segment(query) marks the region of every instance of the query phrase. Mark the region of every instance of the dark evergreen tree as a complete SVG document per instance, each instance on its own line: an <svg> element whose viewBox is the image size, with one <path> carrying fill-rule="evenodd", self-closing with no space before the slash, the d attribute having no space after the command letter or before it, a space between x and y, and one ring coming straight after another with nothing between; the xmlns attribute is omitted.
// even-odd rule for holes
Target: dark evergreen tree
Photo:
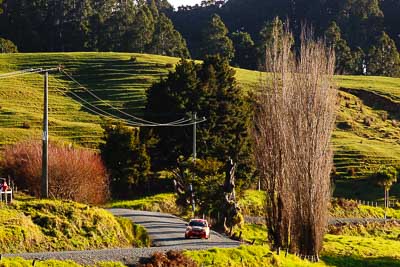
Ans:
<svg viewBox="0 0 400 267"><path fill-rule="evenodd" d="M353 53L352 54L353 59L352 61L352 65L350 69L352 70L352 74L363 75L361 74L365 75L366 73L366 57L365 53L362 49L361 47L357 47Z"/></svg>
<svg viewBox="0 0 400 267"><path fill-rule="evenodd" d="M111 190L113 197L128 197L136 187L142 186L149 174L150 168L150 159L147 154L145 146L139 143L139 130L126 127L121 124L114 125L110 123L103 125L104 135L103 139L104 143L100 145L101 156L111 177Z"/></svg>
<svg viewBox="0 0 400 267"><path fill-rule="evenodd" d="M374 46L371 47L368 53L367 69L367 73L371 75L376 75L397 77L400 76L400 58L399 53L393 40L383 31L381 35Z"/></svg>
<svg viewBox="0 0 400 267"><path fill-rule="evenodd" d="M182 58L189 58L189 52L187 48L185 40L182 37L179 32L175 30L171 21L163 14L158 16L153 35L152 41L150 45L150 52L155 54L171 56L174 56Z"/></svg>
<svg viewBox="0 0 400 267"><path fill-rule="evenodd" d="M232 64L238 67L249 69L256 69L256 48L254 42L251 37L249 33L240 31L232 33L231 38L232 39L235 51L235 56L232 61Z"/></svg>
<svg viewBox="0 0 400 267"><path fill-rule="evenodd" d="M380 4L382 10L384 14L384 22L386 31L396 43L396 47L400 48L400 27L397 25L400 25L400 1L396 0L384 0L386 1L381 1Z"/></svg>
<svg viewBox="0 0 400 267"><path fill-rule="evenodd" d="M351 51L345 40L341 38L341 33L340 29L337 25L336 22L332 22L328 28L325 32L325 36L327 44L328 45L333 47L335 51L336 57L336 63L335 72L339 74L346 74L353 73L353 65L354 65L353 61L354 59Z"/></svg>
<svg viewBox="0 0 400 267"><path fill-rule="evenodd" d="M364 49L367 49L376 36L383 30L383 20L384 16L379 5L379 0L345 0L343 8L338 15L338 19L340 27L343 31L345 39L349 41L351 47L355 47L359 46Z"/></svg>
<svg viewBox="0 0 400 267"><path fill-rule="evenodd" d="M197 70L198 66L193 61L181 60L176 66L174 72L170 72L167 78L153 84L147 93L146 117L153 121L168 122L177 120L186 115L191 117L191 112L199 111L199 104L200 100L198 95L201 95L198 84ZM153 166L163 167L172 166L176 163L177 158L181 155L190 156L192 149L191 143L192 141L191 127L186 128L165 127L152 129L150 134L147 134L146 139L154 133L157 144L155 147L149 147L150 154L153 162Z"/></svg>
<svg viewBox="0 0 400 267"><path fill-rule="evenodd" d="M202 65L197 65L193 62L182 60L176 67L176 72L171 72L166 79L154 84L148 92L148 103L146 109L147 117L154 119L151 114L170 114L165 120L173 121L185 114L196 112L199 117L206 117L206 121L198 125L198 156L204 158L211 157L223 162L230 156L239 164L238 174L242 179L251 175L251 155L248 131L250 113L243 94L237 86L234 77L235 71L230 68L227 60L218 56L208 57ZM192 153L192 134L191 129L167 127L154 129L153 133L159 141L153 151L152 158L157 166L175 165L179 156L189 157ZM159 160L166 160L163 165Z"/></svg>
<svg viewBox="0 0 400 267"><path fill-rule="evenodd" d="M201 52L202 58L206 58L209 55L219 55L229 60L231 60L234 56L234 49L232 41L228 36L228 30L225 25L221 19L218 15L214 14L205 26L203 30L202 35L203 36L202 41Z"/></svg>

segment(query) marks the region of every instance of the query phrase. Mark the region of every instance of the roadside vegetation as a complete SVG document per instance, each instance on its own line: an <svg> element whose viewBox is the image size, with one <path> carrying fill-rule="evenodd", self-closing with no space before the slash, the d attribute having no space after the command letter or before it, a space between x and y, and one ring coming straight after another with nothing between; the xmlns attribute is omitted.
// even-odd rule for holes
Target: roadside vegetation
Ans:
<svg viewBox="0 0 400 267"><path fill-rule="evenodd" d="M81 204L70 201L48 200L38 200L31 198L17 199L10 206L2 206L0 210L0 248L3 253L32 252L47 251L78 250L124 247L141 246L148 246L150 242L144 229L132 224L130 220L117 219L110 213L102 209Z"/></svg>
<svg viewBox="0 0 400 267"><path fill-rule="evenodd" d="M130 200L117 200L113 201L109 204L107 206L111 208L125 208L137 210L150 211L158 212L169 213L177 215L180 214L180 210L176 203L176 194L172 193L163 193L150 196L146 196L138 199Z"/></svg>
<svg viewBox="0 0 400 267"><path fill-rule="evenodd" d="M2 258L0 261L0 267L29 267L33 266L44 267L125 267L125 265L121 263L117 262L99 262L96 264L91 266L81 265L75 262L71 261L49 260L28 260L17 257L18 258Z"/></svg>

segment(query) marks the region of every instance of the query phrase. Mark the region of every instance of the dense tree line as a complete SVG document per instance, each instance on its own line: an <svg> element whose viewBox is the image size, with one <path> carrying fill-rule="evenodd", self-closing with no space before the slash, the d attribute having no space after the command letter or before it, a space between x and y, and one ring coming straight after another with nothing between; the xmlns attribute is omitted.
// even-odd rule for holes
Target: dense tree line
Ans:
<svg viewBox="0 0 400 267"><path fill-rule="evenodd" d="M193 57L201 57L203 48L201 36L214 14L218 14L229 30L228 37L232 39L236 52L232 63L238 66L255 69L261 68L265 64L254 59L251 55L255 55L259 58L264 58L265 44L268 38L268 33L273 25L275 16L290 21L290 27L295 36L299 36L303 23L312 25L316 34L322 37L326 34L328 43L334 47L338 58L336 73L398 76L400 71L400 61L397 47L400 47L400 17L400 2L396 0L336 0L332 1L312 0L272 0L268 1L248 0L239 0L217 1L210 0L193 7L181 7L175 12L168 13L177 28L187 40L190 51ZM299 46L299 41L296 37L296 45Z"/></svg>
<svg viewBox="0 0 400 267"><path fill-rule="evenodd" d="M0 36L14 42L20 51L117 51L153 53L181 57L189 57L185 41L175 29L170 19L160 12L159 8L169 8L166 1L150 1L146 2L142 0L133 1L119 0L87 0L83 1L69 0L51 0L47 1L35 0L5 0L2 5L3 13L0 17Z"/></svg>
<svg viewBox="0 0 400 267"><path fill-rule="evenodd" d="M20 51L117 51L151 53L189 58L189 52L195 59L203 59L208 55L220 55L227 58L231 65L252 69L264 68L265 46L273 24L288 20L295 39L295 46L299 46L298 38L303 24L311 24L318 37L326 36L327 43L334 47L337 57L336 72L342 74L358 74L400 76L400 57L398 51L400 44L400 15L400 2L396 0L273 0L265 1L251 0L203 1L201 5L180 7L175 12L167 0L51 0L47 1L35 0L0 0L0 37L13 42ZM17 51L3 48L1 52ZM187 39L189 51L182 35Z"/></svg>

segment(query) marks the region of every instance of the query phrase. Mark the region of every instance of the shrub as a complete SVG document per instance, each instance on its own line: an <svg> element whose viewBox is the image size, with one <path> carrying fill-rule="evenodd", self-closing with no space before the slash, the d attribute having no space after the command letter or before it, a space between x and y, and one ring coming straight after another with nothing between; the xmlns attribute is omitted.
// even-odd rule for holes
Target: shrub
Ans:
<svg viewBox="0 0 400 267"><path fill-rule="evenodd" d="M0 53L18 53L18 51L17 47L12 41L2 38L0 38Z"/></svg>
<svg viewBox="0 0 400 267"><path fill-rule="evenodd" d="M30 129L31 127L30 123L28 122L23 122L22 127L24 129Z"/></svg>
<svg viewBox="0 0 400 267"><path fill-rule="evenodd" d="M355 176L356 172L356 169L353 167L349 167L347 170L347 174L350 176Z"/></svg>
<svg viewBox="0 0 400 267"><path fill-rule="evenodd" d="M88 150L73 148L54 143L49 143L49 195L56 198L73 200L75 201L94 204L104 203L108 197L108 177L104 166L98 154ZM26 189L31 195L40 196L42 165L42 154L40 142L32 141L28 141L5 147L4 152L3 159L0 163L3 169L4 174L12 176L19 188Z"/></svg>
<svg viewBox="0 0 400 267"><path fill-rule="evenodd" d="M166 253L158 252L154 253L150 260L144 261L140 264L137 266L142 267L146 267L167 266L179 266L194 267L198 266L193 260L186 256L181 252L173 251L169 251Z"/></svg>
<svg viewBox="0 0 400 267"><path fill-rule="evenodd" d="M382 121L386 121L388 118L388 113L385 111L383 111L379 114L382 120Z"/></svg>
<svg viewBox="0 0 400 267"><path fill-rule="evenodd" d="M364 125L368 126L368 127L372 125L373 119L374 118L368 117L364 117L364 120L363 121Z"/></svg>

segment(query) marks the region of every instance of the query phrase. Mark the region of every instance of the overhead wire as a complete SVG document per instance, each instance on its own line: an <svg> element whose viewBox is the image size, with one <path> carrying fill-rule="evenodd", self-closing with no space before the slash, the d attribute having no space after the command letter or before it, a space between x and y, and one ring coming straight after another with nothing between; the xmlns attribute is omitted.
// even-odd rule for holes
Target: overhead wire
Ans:
<svg viewBox="0 0 400 267"><path fill-rule="evenodd" d="M122 110L110 104L104 100L99 97L90 90L84 86L73 77L65 71L60 67L55 68L46 69L40 68L31 68L18 71L10 72L11 73L0 74L0 79L4 79L13 77L17 77L23 75L39 73L52 71L57 70L61 72L72 81L91 95L98 100L124 115L132 118L139 121L134 121L123 118L110 113L94 105L70 90L67 87L61 86L60 87L67 91L60 90L54 86L54 89L60 92L64 95L66 95L66 91L80 100L87 105L81 104L84 108L95 114L105 117L114 119L121 120L126 124L135 127L181 127L188 126L204 122L206 120L204 117L200 120L193 121L192 119L188 119L182 118L181 119L166 123L160 123L154 122L137 117L125 112ZM58 81L59 85L63 83L55 77L53 78Z"/></svg>
<svg viewBox="0 0 400 267"><path fill-rule="evenodd" d="M165 126L180 125L181 123L185 123L189 121L191 121L191 119L186 119L182 118L178 120L166 123L159 123L140 118L140 117L135 116L125 112L122 110L110 104L99 97L90 90L83 85L68 73L64 70L61 70L62 73L67 76L70 80L74 82L91 95L96 99L104 103L109 106L113 109L117 111L126 116L130 117L143 123L152 124L150 125L156 126L154 125Z"/></svg>
<svg viewBox="0 0 400 267"><path fill-rule="evenodd" d="M120 117L110 113L94 105L81 97L64 86L63 89L68 90L71 94L87 104L92 107L92 108L88 108L87 106L83 105L88 110L93 112L93 109L93 108L99 111L99 112L94 112L96 114L107 117L111 117L114 119L121 120L128 125L136 127L180 127L189 126L201 123L207 120L204 117L200 120L193 121L192 119L185 119L183 118L179 120L173 122L167 123L156 123L152 122L148 123L137 122ZM131 115L124 112L108 103L96 95L96 100L97 99L106 104L121 112L122 114L126 114ZM76 81L75 83L81 88L86 89L83 85ZM54 77L59 83L62 83L58 79ZM99 113L100 111L106 114L106 115ZM95 95L93 93L90 95ZM132 117L139 118L134 116Z"/></svg>

